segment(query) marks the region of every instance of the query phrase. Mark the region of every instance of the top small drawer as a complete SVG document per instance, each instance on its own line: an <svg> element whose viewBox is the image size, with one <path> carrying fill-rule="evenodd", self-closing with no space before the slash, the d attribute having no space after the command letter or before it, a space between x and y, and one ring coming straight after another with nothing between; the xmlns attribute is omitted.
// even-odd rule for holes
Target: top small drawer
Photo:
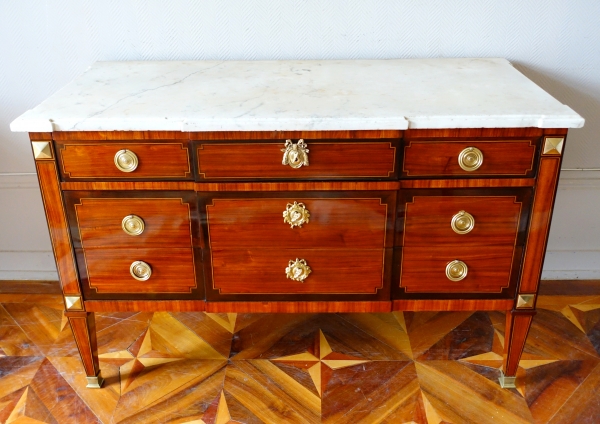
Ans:
<svg viewBox="0 0 600 424"><path fill-rule="evenodd" d="M65 180L105 179L134 180L144 179L175 180L188 180L193 179L193 173L190 165L188 141L158 142L145 141L141 142L126 142L112 141L110 142L57 142L57 149L59 156L61 173Z"/></svg>
<svg viewBox="0 0 600 424"><path fill-rule="evenodd" d="M275 140L225 142L209 141L201 142L197 146L199 180L286 179L348 179L367 178L388 179L396 177L396 153L399 140L395 139L360 140Z"/></svg>
<svg viewBox="0 0 600 424"><path fill-rule="evenodd" d="M426 176L437 177L458 176L462 178L468 177L499 176L532 177L534 173L534 165L536 154L536 142L532 140L495 140L491 141L479 140L440 141L436 140L405 140L404 159L402 174L406 177L421 177Z"/></svg>

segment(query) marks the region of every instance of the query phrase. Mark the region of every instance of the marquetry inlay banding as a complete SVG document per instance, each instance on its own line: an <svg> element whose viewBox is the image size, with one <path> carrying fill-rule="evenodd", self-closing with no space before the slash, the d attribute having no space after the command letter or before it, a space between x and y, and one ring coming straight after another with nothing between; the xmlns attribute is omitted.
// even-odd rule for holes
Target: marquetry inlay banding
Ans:
<svg viewBox="0 0 600 424"><path fill-rule="evenodd" d="M543 151L543 155L561 155L563 150L564 142L564 137L545 137L544 142Z"/></svg>
<svg viewBox="0 0 600 424"><path fill-rule="evenodd" d="M535 295L533 294L521 294L523 295L518 295L516 308L519 309L529 309L533 308L535 301Z"/></svg>
<svg viewBox="0 0 600 424"><path fill-rule="evenodd" d="M31 141L35 160L49 160L53 159L53 154L51 145L49 141Z"/></svg>
<svg viewBox="0 0 600 424"><path fill-rule="evenodd" d="M83 306L81 296L65 296L64 298L66 309L70 311L79 311L83 310Z"/></svg>

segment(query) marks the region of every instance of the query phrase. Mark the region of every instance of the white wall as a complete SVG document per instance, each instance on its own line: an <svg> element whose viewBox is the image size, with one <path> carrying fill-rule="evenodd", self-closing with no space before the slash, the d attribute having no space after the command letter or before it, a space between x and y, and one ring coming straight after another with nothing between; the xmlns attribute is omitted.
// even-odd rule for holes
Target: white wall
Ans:
<svg viewBox="0 0 600 424"><path fill-rule="evenodd" d="M600 204L600 172L574 169L600 169L597 135L600 131L600 2L596 0L449 0L309 1L253 0L173 0L166 2L143 0L0 0L0 278L56 278L52 256L30 150L26 135L9 133L9 122L57 90L97 60L258 59L398 58L429 57L504 57L543 88L586 118L586 127L570 132L544 273L545 278L600 278L600 230L596 217Z"/></svg>

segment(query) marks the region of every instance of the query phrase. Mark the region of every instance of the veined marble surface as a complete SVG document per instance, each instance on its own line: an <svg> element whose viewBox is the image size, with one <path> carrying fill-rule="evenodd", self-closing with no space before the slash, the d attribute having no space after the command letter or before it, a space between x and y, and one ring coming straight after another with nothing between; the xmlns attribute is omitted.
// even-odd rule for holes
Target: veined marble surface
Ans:
<svg viewBox="0 0 600 424"><path fill-rule="evenodd" d="M567 106L562 104L520 73L506 59L403 59L395 60L285 61L223 61L99 62L38 106L28 111L11 123L11 130L31 132L129 130L213 131L284 130L357 130L380 129L514 127L571 128L583 127L584 119Z"/></svg>

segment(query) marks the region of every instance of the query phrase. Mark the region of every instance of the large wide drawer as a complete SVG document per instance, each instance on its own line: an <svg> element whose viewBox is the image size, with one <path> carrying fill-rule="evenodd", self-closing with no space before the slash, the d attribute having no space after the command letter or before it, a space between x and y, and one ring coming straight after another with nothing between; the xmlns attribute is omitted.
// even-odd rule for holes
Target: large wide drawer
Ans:
<svg viewBox="0 0 600 424"><path fill-rule="evenodd" d="M138 249L78 249L78 261L85 286L84 291L96 294L190 294L197 286L194 253L192 248L161 249L157 248L142 248ZM148 267L150 270L149 277L145 280L136 279L132 274L137 272L138 277L143 278L148 275ZM137 271L131 268L135 262L137 267Z"/></svg>
<svg viewBox="0 0 600 424"><path fill-rule="evenodd" d="M220 294L375 294L384 287L384 249L363 250L355 249L257 249L213 249L211 253L212 281L212 288ZM311 270L303 282L288 278L287 270L294 271L295 260L303 261Z"/></svg>
<svg viewBox="0 0 600 424"><path fill-rule="evenodd" d="M193 179L193 172L190 165L188 141L160 142L124 142L114 141L109 143L97 142L57 142L57 149L59 156L61 173L65 180L107 179L130 180L151 179L184 180Z"/></svg>
<svg viewBox="0 0 600 424"><path fill-rule="evenodd" d="M402 248L402 255L400 277L400 286L406 294L417 293L500 293L511 286L514 276L513 272L517 267L513 266L514 260L520 257L521 248L512 246L471 246L453 245L455 246L414 246Z"/></svg>
<svg viewBox="0 0 600 424"><path fill-rule="evenodd" d="M390 179L396 175L396 153L399 140L391 139L380 139L372 141L360 140L304 140L307 151L307 163L297 168L284 164L285 140L277 141L204 142L198 145L197 150L199 179L205 180L283 179L305 180L310 179L348 179L369 178ZM299 140L293 140L292 145L297 146Z"/></svg>
<svg viewBox="0 0 600 424"><path fill-rule="evenodd" d="M405 246L433 246L441 244L468 245L508 245L513 246L519 242L519 236L525 233L530 197L530 189L519 189L515 190L498 190L492 195L469 195L473 190L455 190L442 196L439 190L428 190L408 191L403 195L406 200L401 230L402 236L400 243ZM482 193L481 189L476 192Z"/></svg>
<svg viewBox="0 0 600 424"><path fill-rule="evenodd" d="M470 141L466 140L453 141L405 140L404 157L402 172L403 176L410 177L430 176L435 177L458 176L462 177L505 176L526 177L533 176L536 153L536 143L532 140L495 140L491 141L477 140Z"/></svg>
<svg viewBox="0 0 600 424"><path fill-rule="evenodd" d="M327 248L379 249L393 246L393 226L392 222L395 205L395 192L373 193L360 192L350 193L300 192L279 194L277 198L260 198L270 193L253 193L254 198L241 197L231 198L213 198L207 201L206 210L209 244L214 249L257 247L308 248Z"/></svg>

